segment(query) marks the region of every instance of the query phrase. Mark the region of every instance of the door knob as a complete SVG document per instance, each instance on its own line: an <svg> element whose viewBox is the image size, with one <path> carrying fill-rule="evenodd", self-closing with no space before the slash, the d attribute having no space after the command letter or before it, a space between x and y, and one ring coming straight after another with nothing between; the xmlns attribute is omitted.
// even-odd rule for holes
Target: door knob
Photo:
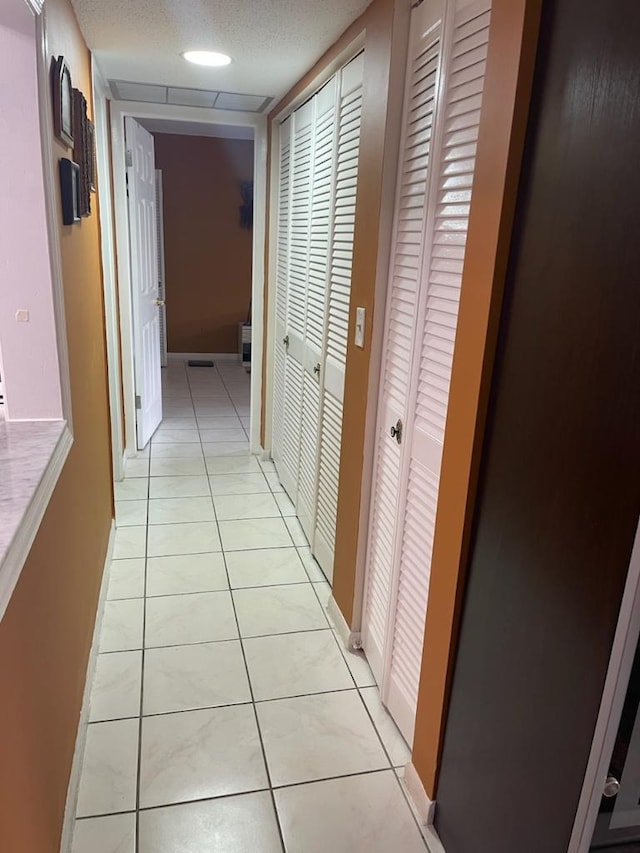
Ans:
<svg viewBox="0 0 640 853"><path fill-rule="evenodd" d="M605 781L603 789L603 796L606 798L610 798L615 797L618 793L620 789L620 782L613 776L609 775Z"/></svg>
<svg viewBox="0 0 640 853"><path fill-rule="evenodd" d="M287 334L284 338L283 336L282 342L284 345L284 346L288 348L289 344L289 337Z"/></svg>
<svg viewBox="0 0 640 853"><path fill-rule="evenodd" d="M401 444L402 439L403 425L401 419L398 419L395 425L391 426L390 431L391 437L396 439L397 444Z"/></svg>
<svg viewBox="0 0 640 853"><path fill-rule="evenodd" d="M313 371L315 375L319 375L320 374L321 366L319 362L317 363L316 363L313 369Z"/></svg>
<svg viewBox="0 0 640 853"><path fill-rule="evenodd" d="M165 306L165 300L163 299L158 298L155 300L155 304L159 307L161 307Z"/></svg>

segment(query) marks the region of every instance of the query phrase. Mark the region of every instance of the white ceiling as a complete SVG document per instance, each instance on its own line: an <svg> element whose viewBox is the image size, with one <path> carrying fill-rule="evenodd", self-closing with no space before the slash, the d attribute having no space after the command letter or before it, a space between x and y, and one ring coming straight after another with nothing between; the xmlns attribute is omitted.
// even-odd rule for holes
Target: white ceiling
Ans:
<svg viewBox="0 0 640 853"><path fill-rule="evenodd" d="M140 124L152 133L159 133L213 137L250 140L254 139L254 131L252 127L214 124L159 119L139 118Z"/></svg>
<svg viewBox="0 0 640 853"><path fill-rule="evenodd" d="M369 4L369 0L222 0L72 0L81 28L90 47L95 53L104 76L113 79L228 92L280 97L303 75L347 27ZM186 63L179 54L188 49L216 50L229 54L233 61L225 68L203 68Z"/></svg>

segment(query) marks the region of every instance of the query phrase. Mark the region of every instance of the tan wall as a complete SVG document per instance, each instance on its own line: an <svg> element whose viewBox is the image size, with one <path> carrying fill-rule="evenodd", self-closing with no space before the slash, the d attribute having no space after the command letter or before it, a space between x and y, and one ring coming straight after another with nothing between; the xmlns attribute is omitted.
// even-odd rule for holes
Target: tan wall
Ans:
<svg viewBox="0 0 640 853"><path fill-rule="evenodd" d="M493 0L489 49L468 236L442 464L418 705L412 761L430 797L435 799L438 767L445 723L465 577L463 572L470 539L472 516L488 398L528 112L538 30L541 0Z"/></svg>
<svg viewBox="0 0 640 853"><path fill-rule="evenodd" d="M371 351L371 333L374 323L374 306L378 244L383 184L383 169L395 0L376 0L272 111L272 115L277 114L301 92L365 30L365 61L362 118L351 295L350 328L354 328L355 306L364 306L367 315L365 348L357 348L349 335L344 401L344 413L334 576L334 596L347 621L351 621L356 577L356 566L366 412Z"/></svg>
<svg viewBox="0 0 640 853"><path fill-rule="evenodd" d="M67 787L73 754L102 571L113 510L105 348L98 217L96 213L78 225L60 228L73 406L74 443L0 628L0 850L10 853L58 853ZM90 58L68 0L46 0L49 56L65 55L70 67L74 84L91 100ZM69 154L56 140L55 159Z"/></svg>
<svg viewBox="0 0 640 853"><path fill-rule="evenodd" d="M240 182L253 180L253 141L155 134L156 167L163 173L166 287L168 346L169 352L236 352L238 347L238 323L247 319L251 296L252 252L252 231L239 226Z"/></svg>

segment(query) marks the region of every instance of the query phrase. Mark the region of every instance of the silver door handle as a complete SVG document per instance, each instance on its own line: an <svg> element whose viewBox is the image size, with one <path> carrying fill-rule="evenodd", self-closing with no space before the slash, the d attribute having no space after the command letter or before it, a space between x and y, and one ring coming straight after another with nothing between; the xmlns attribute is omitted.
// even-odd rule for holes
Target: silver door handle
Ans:
<svg viewBox="0 0 640 853"><path fill-rule="evenodd" d="M606 798L610 798L614 797L619 793L620 787L620 782L613 776L609 775L605 781L603 789L603 796Z"/></svg>
<svg viewBox="0 0 640 853"><path fill-rule="evenodd" d="M313 369L313 371L315 375L319 375L320 374L321 366L319 362L317 363L316 363Z"/></svg>
<svg viewBox="0 0 640 853"><path fill-rule="evenodd" d="M158 298L155 300L155 304L159 307L161 307L165 306L165 300L163 299Z"/></svg>

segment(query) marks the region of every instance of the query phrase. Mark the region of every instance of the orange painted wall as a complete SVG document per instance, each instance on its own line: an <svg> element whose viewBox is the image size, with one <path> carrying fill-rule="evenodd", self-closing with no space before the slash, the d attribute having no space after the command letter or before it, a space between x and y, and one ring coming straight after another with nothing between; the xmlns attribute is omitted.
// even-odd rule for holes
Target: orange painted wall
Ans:
<svg viewBox="0 0 640 853"><path fill-rule="evenodd" d="M0 623L0 850L7 853L58 853L66 797L102 573L113 511L108 404L98 215L95 211L89 219L60 230L72 392L74 443L6 613ZM47 0L46 11L49 56L63 54L70 65L73 82L91 100L90 57L68 0ZM68 155L67 150L55 141L55 158Z"/></svg>
<svg viewBox="0 0 640 853"><path fill-rule="evenodd" d="M253 231L239 226L240 182L253 180L253 141L164 134L155 134L156 165L163 173L168 351L173 352L218 353L238 352L238 323L247 319L251 297L252 245Z"/></svg>
<svg viewBox="0 0 640 853"><path fill-rule="evenodd" d="M464 569L471 533L471 523L495 349L524 142L537 41L541 0L493 0L489 50L457 331L440 484L412 762L430 798L436 798L437 776L465 582Z"/></svg>

